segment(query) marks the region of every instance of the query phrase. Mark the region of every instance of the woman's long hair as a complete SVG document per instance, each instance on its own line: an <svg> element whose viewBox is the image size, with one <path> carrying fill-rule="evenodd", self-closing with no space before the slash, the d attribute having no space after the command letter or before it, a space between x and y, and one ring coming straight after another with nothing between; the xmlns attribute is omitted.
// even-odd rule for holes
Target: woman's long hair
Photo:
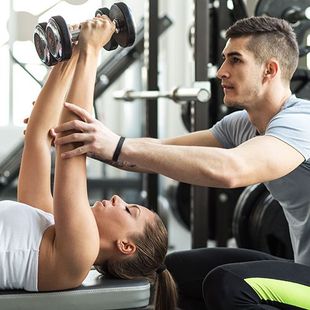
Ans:
<svg viewBox="0 0 310 310"><path fill-rule="evenodd" d="M151 223L146 223L142 234L131 235L130 238L135 244L137 248L136 252L132 256L115 260L108 261L105 266L96 266L97 270L102 273L106 272L111 275L118 278L127 279L147 278L155 287L155 310L172 310L176 309L177 297L176 285L169 271L162 267L164 262L168 247L168 233L162 221L159 216L155 213L155 220Z"/></svg>

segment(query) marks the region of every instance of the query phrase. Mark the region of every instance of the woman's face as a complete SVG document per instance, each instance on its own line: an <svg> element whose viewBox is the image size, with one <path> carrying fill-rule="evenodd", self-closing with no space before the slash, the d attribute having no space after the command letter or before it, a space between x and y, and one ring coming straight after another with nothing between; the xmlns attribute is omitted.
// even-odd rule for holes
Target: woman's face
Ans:
<svg viewBox="0 0 310 310"><path fill-rule="evenodd" d="M113 242L126 238L134 233L143 233L145 223L152 221L155 217L154 212L142 206L134 204L129 204L123 201L119 196L115 195L109 200L97 201L93 206L92 210L96 220L99 231L100 237Z"/></svg>

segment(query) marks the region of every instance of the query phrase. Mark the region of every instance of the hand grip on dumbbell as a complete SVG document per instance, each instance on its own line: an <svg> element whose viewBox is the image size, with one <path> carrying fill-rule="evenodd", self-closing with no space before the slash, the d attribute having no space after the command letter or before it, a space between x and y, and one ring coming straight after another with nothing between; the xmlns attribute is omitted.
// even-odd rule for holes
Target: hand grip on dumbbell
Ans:
<svg viewBox="0 0 310 310"><path fill-rule="evenodd" d="M45 35L45 43L43 38L41 43L38 38L42 38L42 33L37 28L42 28L42 26L37 26L35 32L37 34L37 41L35 38L34 40L37 51L40 58L45 64L49 65L42 56L42 48L41 44L44 46L46 45L50 55L58 61L68 60L72 54L72 44L78 40L80 29L71 31L64 19L60 16L55 16L51 18L46 26ZM135 30L134 21L130 10L125 3L120 2L112 5L110 9L106 8L97 9L95 16L100 15L106 15L116 24L116 30L111 39L104 47L107 50L112 50L118 47L118 45L124 47L131 46L135 40ZM39 32L40 37L38 35Z"/></svg>

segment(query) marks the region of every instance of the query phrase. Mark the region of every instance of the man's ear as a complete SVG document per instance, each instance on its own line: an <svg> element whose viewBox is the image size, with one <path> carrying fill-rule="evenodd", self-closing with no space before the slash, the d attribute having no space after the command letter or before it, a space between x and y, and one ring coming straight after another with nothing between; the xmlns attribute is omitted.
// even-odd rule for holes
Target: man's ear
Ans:
<svg viewBox="0 0 310 310"><path fill-rule="evenodd" d="M116 244L117 244L117 249L122 253L126 255L131 255L135 253L136 249L136 245L130 241L126 240L118 240Z"/></svg>
<svg viewBox="0 0 310 310"><path fill-rule="evenodd" d="M275 77L279 70L279 66L278 62L274 59L272 59L268 61L265 68L264 77L271 78L271 79Z"/></svg>

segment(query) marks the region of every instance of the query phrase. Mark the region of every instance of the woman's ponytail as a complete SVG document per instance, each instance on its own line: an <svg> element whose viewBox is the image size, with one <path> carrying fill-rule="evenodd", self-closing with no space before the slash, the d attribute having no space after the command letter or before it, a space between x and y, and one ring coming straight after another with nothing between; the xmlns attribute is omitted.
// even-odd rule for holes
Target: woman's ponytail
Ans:
<svg viewBox="0 0 310 310"><path fill-rule="evenodd" d="M169 271L162 265L156 270L157 275L155 282L155 310L175 310L177 305L177 291L175 282Z"/></svg>

